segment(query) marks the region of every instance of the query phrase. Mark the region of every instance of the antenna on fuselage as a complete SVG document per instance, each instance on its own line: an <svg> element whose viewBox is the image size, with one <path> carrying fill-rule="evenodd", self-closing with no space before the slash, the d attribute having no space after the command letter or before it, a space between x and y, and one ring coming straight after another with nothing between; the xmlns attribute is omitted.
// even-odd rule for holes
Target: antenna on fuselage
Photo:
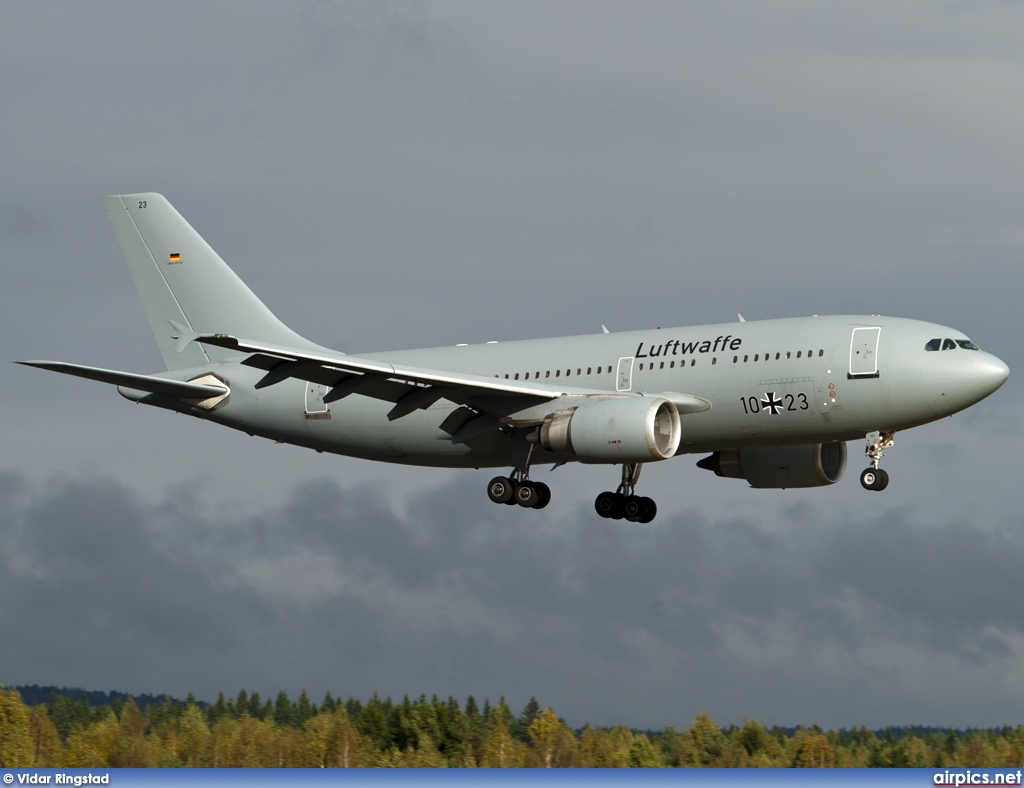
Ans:
<svg viewBox="0 0 1024 788"><path fill-rule="evenodd" d="M737 313L737 316L740 323L746 322L744 317L739 313Z"/></svg>

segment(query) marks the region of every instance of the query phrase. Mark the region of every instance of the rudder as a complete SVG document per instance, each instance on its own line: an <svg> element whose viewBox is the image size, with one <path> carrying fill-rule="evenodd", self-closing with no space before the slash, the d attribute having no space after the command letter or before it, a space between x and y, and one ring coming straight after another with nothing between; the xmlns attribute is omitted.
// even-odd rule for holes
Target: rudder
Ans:
<svg viewBox="0 0 1024 788"><path fill-rule="evenodd" d="M163 196L155 193L106 196L103 201L137 288L167 368L171 370L230 360L238 354L223 349L187 341L190 334L225 333L248 339L310 350L319 347L292 331L271 312Z"/></svg>

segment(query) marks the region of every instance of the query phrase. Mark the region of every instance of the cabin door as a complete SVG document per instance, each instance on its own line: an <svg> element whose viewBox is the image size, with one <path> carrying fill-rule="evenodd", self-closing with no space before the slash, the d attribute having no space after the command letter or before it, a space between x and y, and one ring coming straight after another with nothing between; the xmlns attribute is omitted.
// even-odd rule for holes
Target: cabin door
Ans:
<svg viewBox="0 0 1024 788"><path fill-rule="evenodd" d="M631 388L631 381L632 369L634 357L619 358L617 374L616 385L616 391L629 391Z"/></svg>
<svg viewBox="0 0 1024 788"><path fill-rule="evenodd" d="M849 374L849 378L878 377L877 356L881 327L859 327L853 329L851 341Z"/></svg>

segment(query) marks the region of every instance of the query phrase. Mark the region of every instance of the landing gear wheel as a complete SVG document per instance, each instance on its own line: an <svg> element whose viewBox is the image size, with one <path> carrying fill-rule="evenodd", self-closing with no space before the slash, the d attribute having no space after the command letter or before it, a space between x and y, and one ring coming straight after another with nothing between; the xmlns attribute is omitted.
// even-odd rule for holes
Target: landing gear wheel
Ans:
<svg viewBox="0 0 1024 788"><path fill-rule="evenodd" d="M647 507L643 498L633 495L629 495L625 500L624 513L625 519L631 522L640 522L647 512Z"/></svg>
<svg viewBox="0 0 1024 788"><path fill-rule="evenodd" d="M620 519L624 516L625 502L625 497L620 494L607 491L598 495L595 501L595 509L602 518Z"/></svg>
<svg viewBox="0 0 1024 788"><path fill-rule="evenodd" d="M511 480L507 477L499 476L492 479L489 483L487 491L489 499L496 504L509 503L513 498L515 488Z"/></svg>
<svg viewBox="0 0 1024 788"><path fill-rule="evenodd" d="M646 513L641 517L639 521L641 524L645 524L649 523L655 519L657 512L657 507L655 501L647 496L641 499L646 504Z"/></svg>
<svg viewBox="0 0 1024 788"><path fill-rule="evenodd" d="M869 468L862 472L860 480L863 488L874 491L881 491L885 489L889 482L889 477L886 471L880 468Z"/></svg>
<svg viewBox="0 0 1024 788"><path fill-rule="evenodd" d="M541 498L540 494L535 484L528 481L523 481L515 489L515 501L521 506L525 508L536 508L540 502Z"/></svg>
<svg viewBox="0 0 1024 788"><path fill-rule="evenodd" d="M538 503L532 508L537 509L543 509L550 503L551 497L551 492L549 486L541 482L533 482L534 486L538 494Z"/></svg>

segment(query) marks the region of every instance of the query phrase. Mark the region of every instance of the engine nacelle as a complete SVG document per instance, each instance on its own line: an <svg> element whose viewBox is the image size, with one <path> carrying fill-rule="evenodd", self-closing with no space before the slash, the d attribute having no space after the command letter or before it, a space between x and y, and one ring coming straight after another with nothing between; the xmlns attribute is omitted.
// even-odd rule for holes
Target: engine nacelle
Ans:
<svg viewBox="0 0 1024 788"><path fill-rule="evenodd" d="M716 452L698 462L698 467L714 471L718 476L745 479L754 488L791 488L825 486L838 482L845 472L847 460L847 450L845 442L796 446L753 448Z"/></svg>
<svg viewBox="0 0 1024 788"><path fill-rule="evenodd" d="M680 443L681 429L678 411L673 403L663 398L621 397L588 401L573 409L558 411L551 415L540 428L539 441L544 448L552 452L575 455L581 462L646 462L673 457Z"/></svg>

